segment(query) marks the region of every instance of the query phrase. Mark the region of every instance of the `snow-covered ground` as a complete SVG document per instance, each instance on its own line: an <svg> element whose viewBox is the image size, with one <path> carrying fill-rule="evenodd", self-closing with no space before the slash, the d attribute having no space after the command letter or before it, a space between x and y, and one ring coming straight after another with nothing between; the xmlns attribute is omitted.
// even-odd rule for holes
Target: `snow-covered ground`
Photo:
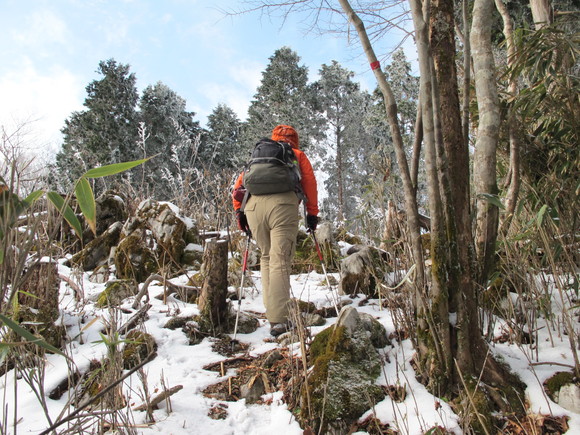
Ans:
<svg viewBox="0 0 580 435"><path fill-rule="evenodd" d="M151 308L144 326L146 331L154 336L158 345L157 357L145 367L150 392L161 391L164 385L168 388L181 384L184 388L171 397L171 413L164 402L154 412L155 424L146 425L146 412L129 411L138 433L147 434L283 434L303 434L302 429L281 399L281 392L272 393L266 405L247 405L245 401L227 402L205 397L201 392L208 386L224 379L219 373L202 369L204 365L226 359L212 350L212 340L206 339L200 344L191 346L181 329L171 330L163 327L170 317L176 315L185 316L198 314L197 305L184 303L172 297L165 303L155 297L163 292L161 285L150 285L149 290ZM402 434L421 434L437 424L456 434L462 434L457 417L444 401L430 394L416 380L410 362L414 352L408 339L398 343L394 341L380 351L387 362L377 383L385 385L403 385L407 392L405 401L397 403L387 397L372 410L377 418ZM580 415L569 412L549 400L542 390L542 381L563 368L549 364L532 364L540 362L574 363L567 338L552 333L553 346L546 326L539 333L538 352L539 360L529 359L536 354L527 348L506 343L493 345L493 352L501 356L520 376L526 384L532 413L570 416L570 434L580 433ZM80 278L88 304L81 306L75 301L73 292L65 283L61 283L62 319L72 340L68 351L81 371L86 370L91 359L99 359L107 352L99 334L110 311L96 308L90 299L103 290L105 285L90 283L86 274ZM8 417L8 433L14 433L14 407L17 406L17 434L39 433L49 426L37 399L30 388L21 379L17 384L17 404L15 398L14 375L10 372L0 380ZM292 276L292 288L294 297L315 303L319 307L332 306L331 296L322 275L312 274ZM280 345L269 340L269 326L265 320L260 320L260 327L252 334L238 334L239 341L249 344L250 355L259 355ZM44 389L47 394L66 377L67 367L64 357L48 354ZM377 300L358 306L359 299L352 300L358 310L374 315L390 333L396 332L390 310L381 309ZM256 286L247 289L240 309L250 312L263 312L259 273L251 272ZM124 383L124 390L130 409L142 403L141 383L135 374ZM46 400L52 420L60 413L67 400L67 393L60 400ZM208 417L210 409L220 404L227 405L227 417L218 420ZM330 325L337 319L330 318L324 326L311 328L312 336ZM59 264L60 273L71 275L71 270ZM132 297L121 306L129 311L133 301ZM185 284L186 276L172 281L179 284ZM132 314L122 314L121 324ZM501 326L499 322L495 329L499 334ZM296 344L294 352L300 352Z"/></svg>

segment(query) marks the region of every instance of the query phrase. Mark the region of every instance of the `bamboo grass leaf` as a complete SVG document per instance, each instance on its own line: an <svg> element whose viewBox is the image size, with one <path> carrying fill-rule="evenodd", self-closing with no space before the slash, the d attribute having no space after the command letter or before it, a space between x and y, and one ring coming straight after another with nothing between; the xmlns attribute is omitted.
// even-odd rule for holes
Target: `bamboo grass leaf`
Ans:
<svg viewBox="0 0 580 435"><path fill-rule="evenodd" d="M75 187L75 195L80 208L93 234L96 235L96 205L93 191L88 180L84 177L81 177L78 181Z"/></svg>
<svg viewBox="0 0 580 435"><path fill-rule="evenodd" d="M61 214L68 223L72 226L76 233L77 233L78 237L82 239L82 227L80 222L68 204L66 204L64 199L56 192L52 191L47 193L48 199L55 205Z"/></svg>
<svg viewBox="0 0 580 435"><path fill-rule="evenodd" d="M8 317L0 313L0 321L4 323L5 325L23 338L30 342L35 344L51 352L68 358L63 352L48 343L41 338L35 336L30 332L19 325L19 324Z"/></svg>
<svg viewBox="0 0 580 435"><path fill-rule="evenodd" d="M45 192L42 190L38 190L29 194L23 201L28 206L29 206L38 200Z"/></svg>
<svg viewBox="0 0 580 435"><path fill-rule="evenodd" d="M84 174L82 178L98 178L116 174L133 168L148 161L151 157L148 158L134 161L118 163L108 165L95 168L89 170Z"/></svg>

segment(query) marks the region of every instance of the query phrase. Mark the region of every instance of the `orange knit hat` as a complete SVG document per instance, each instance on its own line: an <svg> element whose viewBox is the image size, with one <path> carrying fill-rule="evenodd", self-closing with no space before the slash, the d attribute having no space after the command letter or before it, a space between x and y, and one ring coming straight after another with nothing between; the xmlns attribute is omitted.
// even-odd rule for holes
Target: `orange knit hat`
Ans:
<svg viewBox="0 0 580 435"><path fill-rule="evenodd" d="M294 148L299 149L299 139L298 134L294 128L290 126L286 125L278 125L273 129L272 134L272 140L279 141L287 142Z"/></svg>

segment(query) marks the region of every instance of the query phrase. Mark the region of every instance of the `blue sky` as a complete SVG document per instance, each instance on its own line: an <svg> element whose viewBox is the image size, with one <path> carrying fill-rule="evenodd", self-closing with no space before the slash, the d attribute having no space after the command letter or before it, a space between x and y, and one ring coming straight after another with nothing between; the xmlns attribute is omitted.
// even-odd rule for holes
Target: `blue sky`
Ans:
<svg viewBox="0 0 580 435"><path fill-rule="evenodd" d="M245 119L247 108L260 82L262 73L276 49L289 45L301 58L301 63L308 66L310 79L314 81L321 65L336 60L357 74L356 79L366 89L374 87L374 81L359 45L350 45L344 36L305 33L305 26L310 22L300 15L293 16L283 24L282 19L268 17L256 12L227 17L222 11L244 8L243 2L234 0L0 0L0 54L0 123L9 134L18 125L26 124L30 133L27 139L39 146L57 149L61 142L60 129L72 111L84 109L82 104L86 96L85 87L93 80L100 78L96 71L99 61L112 58L121 63L131 65L139 90L160 80L186 100L188 110L196 112L196 120L205 125L207 115L220 103L226 103L237 112L241 120Z"/></svg>

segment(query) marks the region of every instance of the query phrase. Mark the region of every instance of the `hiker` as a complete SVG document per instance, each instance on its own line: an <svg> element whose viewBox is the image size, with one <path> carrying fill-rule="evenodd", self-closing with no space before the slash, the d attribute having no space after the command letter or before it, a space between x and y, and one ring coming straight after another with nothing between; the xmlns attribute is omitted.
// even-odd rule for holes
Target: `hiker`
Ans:
<svg viewBox="0 0 580 435"><path fill-rule="evenodd" d="M250 180L244 183L244 171L238 178L234 186L234 192L245 184L250 194L242 208L243 200L234 194L233 203L239 228L250 236L253 235L261 251L260 267L264 305L266 309L266 316L270 324L270 334L275 337L293 328L289 317L290 285L291 264L295 251L299 219L299 205L302 198L305 202L306 212L306 224L308 231L315 231L319 220L318 197L316 179L309 159L299 148L298 134L293 127L286 125L278 125L272 130L271 141L264 139L267 145L273 141L279 142L277 146L289 144L288 148L299 171L296 178L296 186L289 186L287 191L265 194L253 194L249 186ZM262 142L255 145L257 149ZM278 168L283 166L278 164Z"/></svg>

